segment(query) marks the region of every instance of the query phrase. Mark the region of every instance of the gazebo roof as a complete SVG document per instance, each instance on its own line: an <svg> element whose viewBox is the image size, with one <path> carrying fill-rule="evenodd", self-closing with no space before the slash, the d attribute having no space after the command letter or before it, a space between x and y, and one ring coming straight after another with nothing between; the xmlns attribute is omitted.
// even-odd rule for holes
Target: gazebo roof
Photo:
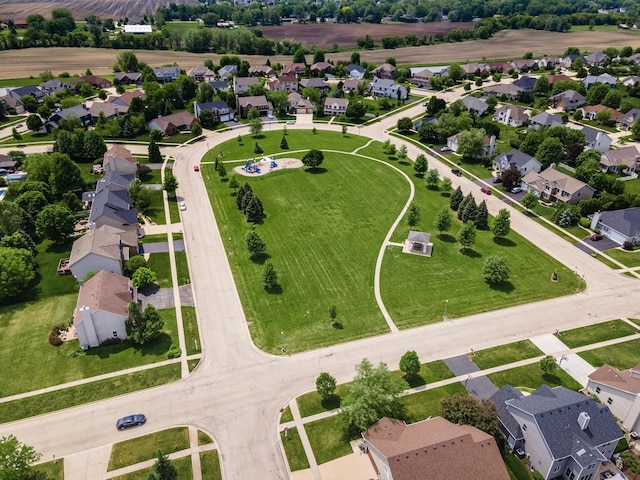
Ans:
<svg viewBox="0 0 640 480"><path fill-rule="evenodd" d="M429 233L414 231L410 231L408 237L408 239L410 242L427 244L430 243L430 235Z"/></svg>

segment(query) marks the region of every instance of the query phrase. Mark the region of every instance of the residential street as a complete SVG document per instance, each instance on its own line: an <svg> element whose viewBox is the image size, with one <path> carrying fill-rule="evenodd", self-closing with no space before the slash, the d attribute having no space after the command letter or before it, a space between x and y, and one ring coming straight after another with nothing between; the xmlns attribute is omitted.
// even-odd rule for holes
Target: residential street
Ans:
<svg viewBox="0 0 640 480"><path fill-rule="evenodd" d="M203 350L203 360L191 376L171 384L0 426L0 436L12 434L44 454L43 459L59 458L136 436L179 425L193 425L209 433L219 447L224 478L228 480L261 479L286 479L290 477L279 443L278 426L279 410L295 396L314 389L315 378L322 371L330 372L341 383L353 378L355 365L365 357L375 363L383 361L396 368L402 353L415 349L422 362L464 354L472 348L476 350L614 318L640 316L640 304L629 300L640 294L640 283L615 272L493 196L484 197L492 215L502 208L510 209L512 229L535 243L543 250L577 273L576 288L582 275L589 286L585 292L561 298L451 320L428 326L396 332L295 355L277 357L260 352L252 343L217 224L202 179L203 172L194 172L193 167L214 144L238 137L238 131L233 130L225 133L210 133L207 139L188 146L163 149L175 158L174 172L181 183L177 194L187 202L188 210L180 212ZM408 110L360 130L361 135L383 141L388 138L398 145L402 142L386 133L400 117L417 115L425 110L419 103ZM125 432L114 429L115 419L131 413L144 413L149 419L145 426ZM465 192L479 192L479 187L468 178L452 176L454 188L460 185ZM429 156L429 168L438 168L441 175L450 175L448 167ZM420 150L408 143L409 158L415 158ZM340 131L340 126L316 124L316 128ZM87 472L73 479L86 480L98 479ZM352 127L349 134L358 135L358 128ZM289 124L289 130L300 127Z"/></svg>

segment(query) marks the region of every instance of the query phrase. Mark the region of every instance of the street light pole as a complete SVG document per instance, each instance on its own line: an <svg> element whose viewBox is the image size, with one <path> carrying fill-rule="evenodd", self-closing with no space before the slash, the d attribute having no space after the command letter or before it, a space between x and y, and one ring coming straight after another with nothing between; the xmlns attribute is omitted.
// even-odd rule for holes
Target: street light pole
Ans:
<svg viewBox="0 0 640 480"><path fill-rule="evenodd" d="M284 332L281 331L281 351L284 352L285 352L285 347L284 343L285 337Z"/></svg>
<svg viewBox="0 0 640 480"><path fill-rule="evenodd" d="M448 298L445 302L444 310L442 318L444 322L447 318L446 313L447 315L448 300Z"/></svg>

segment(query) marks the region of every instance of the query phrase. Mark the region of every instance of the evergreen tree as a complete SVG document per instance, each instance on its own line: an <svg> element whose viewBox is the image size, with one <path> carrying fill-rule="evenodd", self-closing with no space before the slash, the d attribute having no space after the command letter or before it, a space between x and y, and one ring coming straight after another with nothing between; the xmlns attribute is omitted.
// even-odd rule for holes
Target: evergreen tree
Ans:
<svg viewBox="0 0 640 480"><path fill-rule="evenodd" d="M149 162L152 163L162 163L163 161L162 155L159 148L157 144L154 140L150 140L148 148Z"/></svg>
<svg viewBox="0 0 640 480"><path fill-rule="evenodd" d="M261 201L257 195L252 195L251 199L247 204L245 212L247 221L253 223L257 223L263 220L264 215L263 206Z"/></svg>
<svg viewBox="0 0 640 480"><path fill-rule="evenodd" d="M287 149L289 148L288 143L285 136L283 134L283 136L280 143L280 148L283 149Z"/></svg>
<svg viewBox="0 0 640 480"><path fill-rule="evenodd" d="M478 207L474 221L476 228L480 230L486 230L488 227L488 211L486 201L483 200Z"/></svg>
<svg viewBox="0 0 640 480"><path fill-rule="evenodd" d="M249 253L251 258L257 257L262 254L266 251L266 244L262 238L254 228L250 228L247 232L245 236L245 244Z"/></svg>
<svg viewBox="0 0 640 480"><path fill-rule="evenodd" d="M156 462L153 467L152 473L151 471L148 476L148 480L178 480L178 472L175 466L174 466L166 455L163 455L161 451L158 451L158 454Z"/></svg>
<svg viewBox="0 0 640 480"><path fill-rule="evenodd" d="M247 183L246 182L242 185L241 185L237 192L236 199L237 206L239 210L243 210L243 199L247 192L251 193L251 195L253 194L251 186Z"/></svg>
<svg viewBox="0 0 640 480"><path fill-rule="evenodd" d="M244 193L244 194L241 201L241 210L246 214L247 212L248 206L253 199L254 195L253 191L248 191Z"/></svg>
<svg viewBox="0 0 640 480"><path fill-rule="evenodd" d="M475 222L478 210L478 207L472 195L473 194L469 194L469 199L466 204L462 210L461 220L465 223L469 221Z"/></svg>
<svg viewBox="0 0 640 480"><path fill-rule="evenodd" d="M450 199L450 208L454 211L458 211L460 205L463 200L464 196L461 187L458 187L451 196Z"/></svg>
<svg viewBox="0 0 640 480"><path fill-rule="evenodd" d="M265 289L269 290L273 288L277 285L277 273L270 259L265 262L263 271L261 277L262 283Z"/></svg>
<svg viewBox="0 0 640 480"><path fill-rule="evenodd" d="M461 201L457 211L457 216L459 220L462 220L464 212L469 202L471 197L469 196L472 194L469 194Z"/></svg>

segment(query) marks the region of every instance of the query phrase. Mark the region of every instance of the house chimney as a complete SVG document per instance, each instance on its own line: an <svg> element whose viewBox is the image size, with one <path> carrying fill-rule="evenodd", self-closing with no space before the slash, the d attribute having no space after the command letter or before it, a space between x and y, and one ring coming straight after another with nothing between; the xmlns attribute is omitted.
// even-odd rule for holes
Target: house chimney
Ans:
<svg viewBox="0 0 640 480"><path fill-rule="evenodd" d="M596 229L598 224L601 217L601 213L602 212L598 211L593 214L593 215L590 227L593 231L594 230Z"/></svg>
<svg viewBox="0 0 640 480"><path fill-rule="evenodd" d="M581 430L586 430L588 427L590 419L590 416L585 412L581 412L579 415L577 420Z"/></svg>

